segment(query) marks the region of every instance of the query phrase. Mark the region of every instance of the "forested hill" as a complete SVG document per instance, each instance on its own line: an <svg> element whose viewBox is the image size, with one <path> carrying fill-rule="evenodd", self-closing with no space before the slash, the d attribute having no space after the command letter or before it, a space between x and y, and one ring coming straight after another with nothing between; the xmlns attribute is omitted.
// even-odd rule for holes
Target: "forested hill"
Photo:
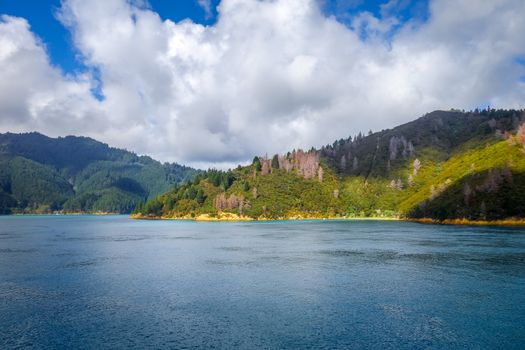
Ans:
<svg viewBox="0 0 525 350"><path fill-rule="evenodd" d="M494 220L514 217L525 218L525 125L525 110L488 110L477 111L434 111L414 121L395 128L339 140L319 150L302 151L298 150L270 157L255 157L251 165L224 172L212 171L197 176L193 182L178 187L137 208L136 217L202 217L208 219L227 217L272 218L382 216L426 217L438 220L464 218L475 220Z"/></svg>
<svg viewBox="0 0 525 350"><path fill-rule="evenodd" d="M130 213L136 205L170 189L174 185L183 183L194 178L198 171L194 169L176 164L161 163L146 156L140 156L125 150L114 148L90 138L71 136L54 138L34 132L21 134L6 133L0 135L0 213L32 213L71 212L99 212Z"/></svg>
<svg viewBox="0 0 525 350"><path fill-rule="evenodd" d="M469 147L475 146L471 142L478 143L488 141L501 140L506 132L515 132L522 122L523 112L511 110L487 110L468 112L462 112L454 111L436 111L429 113L418 119L394 128L370 134L366 136L361 134L346 139L342 139L324 147L320 150L322 155L338 173L350 176L379 177L389 177L398 169L406 166L407 160L418 158L431 160L437 162L446 160L462 145ZM465 144L470 141L469 145Z"/></svg>

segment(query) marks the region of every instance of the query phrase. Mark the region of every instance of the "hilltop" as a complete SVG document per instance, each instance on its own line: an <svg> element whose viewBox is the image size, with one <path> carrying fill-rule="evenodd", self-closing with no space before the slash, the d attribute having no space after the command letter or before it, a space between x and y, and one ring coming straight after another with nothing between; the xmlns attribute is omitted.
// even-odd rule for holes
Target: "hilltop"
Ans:
<svg viewBox="0 0 525 350"><path fill-rule="evenodd" d="M34 132L21 134L6 133L0 135L0 214L17 213L50 213L54 212L85 213L103 212L118 213L130 213L136 205L167 191L172 187L190 180L199 172L194 169L177 164L161 163L146 156L140 156L126 150L114 148L90 138L71 136L53 138Z"/></svg>
<svg viewBox="0 0 525 350"><path fill-rule="evenodd" d="M335 217L395 217L444 219L500 220L515 217L522 218L525 214L525 158L523 147L525 140L525 127L520 127L525 119L524 110L487 110L480 111L434 111L416 120L388 130L343 139L321 148L308 151L296 150L271 157L255 157L252 164L227 171L213 170L200 174L192 181L176 187L136 208L135 218L222 218L271 219Z"/></svg>

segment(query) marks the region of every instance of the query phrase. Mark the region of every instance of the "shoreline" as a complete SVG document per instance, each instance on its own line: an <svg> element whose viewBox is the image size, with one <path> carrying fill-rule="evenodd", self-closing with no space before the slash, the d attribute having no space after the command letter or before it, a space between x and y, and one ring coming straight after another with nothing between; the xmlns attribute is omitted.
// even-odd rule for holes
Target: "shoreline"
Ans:
<svg viewBox="0 0 525 350"><path fill-rule="evenodd" d="M438 225L448 225L471 226L525 226L525 218L512 218L497 220L473 220L462 218L464 219L451 219L439 220L428 218L422 218L418 219L414 218L401 219L404 221L419 223L423 224Z"/></svg>
<svg viewBox="0 0 525 350"><path fill-rule="evenodd" d="M175 217L144 216L135 214L130 215L131 219L142 220L176 220L202 222L232 222L255 221L306 221L310 220L329 221L399 221L435 225L442 225L479 226L514 226L518 227L525 226L525 218L511 218L500 220L480 220L458 219L451 219L439 220L428 218L422 218L418 219L414 218L392 217L305 217L300 216L285 218L278 218L276 219L264 217L254 218L244 216L240 216L230 213L223 213L216 216L211 216L208 214L202 214L198 216L192 217L190 215Z"/></svg>
<svg viewBox="0 0 525 350"><path fill-rule="evenodd" d="M297 216L278 218L274 218L262 217L254 218L246 216L241 216L231 213L220 213L214 216L207 214L202 214L193 217L189 215L173 217L151 216L145 216L138 214L128 214L104 212L98 212L94 213L19 213L0 215L6 217L43 216L109 216L116 215L127 216L134 220L161 220L207 222L236 222L259 221L400 221L431 225L486 226L519 227L525 227L525 218L510 218L498 220L484 220L456 219L450 219L440 220L429 218L414 218L392 217L342 217L320 216Z"/></svg>
<svg viewBox="0 0 525 350"><path fill-rule="evenodd" d="M262 216L257 218L254 218L246 216L241 216L231 213L221 213L214 216L207 214L203 214L193 217L189 215L173 217L151 216L145 216L138 214L133 214L129 217L133 219L142 220L178 220L185 221L208 222L232 222L255 221L306 221L310 220L329 221L329 220L334 221L340 220L341 221L362 221L366 220L371 221L398 221L402 219L395 217L341 217L319 216L297 216L277 218L270 218Z"/></svg>

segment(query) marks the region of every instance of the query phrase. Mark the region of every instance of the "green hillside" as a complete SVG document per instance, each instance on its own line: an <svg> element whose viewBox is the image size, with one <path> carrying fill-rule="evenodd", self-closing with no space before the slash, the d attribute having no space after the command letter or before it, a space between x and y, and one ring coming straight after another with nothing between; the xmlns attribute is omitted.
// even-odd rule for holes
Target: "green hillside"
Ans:
<svg viewBox="0 0 525 350"><path fill-rule="evenodd" d="M114 148L89 138L70 136L62 138L50 138L38 133L14 134L0 134L0 213L37 213L66 212L101 212L130 213L138 203L143 202L169 190L173 186L192 179L199 171L177 164L163 164L145 156L140 156L128 151Z"/></svg>
<svg viewBox="0 0 525 350"><path fill-rule="evenodd" d="M224 172L209 171L196 177L194 181L180 186L138 207L135 212L137 217L191 218L204 215L211 218L227 213L249 218L280 218L390 216L442 219L464 218L476 220L494 220L512 217L525 218L525 156L523 145L525 141L525 127L518 130L524 119L524 111L508 110L484 110L471 112L439 111L430 113L414 121L392 129L337 141L320 149L307 152L295 151L268 159L256 157L251 165Z"/></svg>

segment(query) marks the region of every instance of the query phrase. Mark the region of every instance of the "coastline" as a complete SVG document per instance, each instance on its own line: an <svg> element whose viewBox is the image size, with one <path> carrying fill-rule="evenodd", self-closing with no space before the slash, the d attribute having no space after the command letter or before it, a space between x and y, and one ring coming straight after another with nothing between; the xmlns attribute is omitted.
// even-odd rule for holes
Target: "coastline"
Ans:
<svg viewBox="0 0 525 350"><path fill-rule="evenodd" d="M92 213L86 212L76 212L74 213L17 213L1 215L7 217L40 216L100 216L123 215L135 220L162 220L206 222L236 222L259 221L307 221L311 220L326 221L400 221L431 225L441 225L482 226L525 227L525 218L510 218L499 220L472 220L464 218L460 219L450 219L440 220L429 218L382 217L360 217L299 215L287 217L271 218L262 216L257 218L242 216L232 213L225 212L214 215L206 214L202 214L195 216L188 215L167 217L163 216L146 216L139 214L127 214L107 212L96 212Z"/></svg>
<svg viewBox="0 0 525 350"><path fill-rule="evenodd" d="M231 213L220 213L215 216L207 214L203 214L193 217L190 215L170 217L148 216L144 216L139 214L131 214L130 218L140 220L181 220L201 222L232 222L255 221L296 221L319 220L361 221L398 221L411 222L423 224L440 225L487 226L525 226L525 218L511 218L500 220L480 220L458 219L451 219L439 220L428 218L422 218L418 219L414 218L394 217L343 217L321 216L297 216L277 218L260 217L256 218L245 216L241 216Z"/></svg>
<svg viewBox="0 0 525 350"><path fill-rule="evenodd" d="M413 222L418 223L424 224L439 225L452 225L475 226L525 226L525 218L511 218L499 220L472 220L464 218L460 219L451 219L439 220L428 218L404 218L403 221Z"/></svg>
<svg viewBox="0 0 525 350"><path fill-rule="evenodd" d="M372 221L398 221L402 219L395 217L354 217L332 216L318 216L298 215L287 217L271 218L262 216L255 218L246 216L242 216L232 213L226 213L219 213L214 216L207 214L202 214L192 217L191 215L167 217L159 216L144 216L140 214L132 214L129 216L133 219L142 220L183 220L201 222L231 222L254 221L297 221L318 220L322 220L361 221L365 220Z"/></svg>

